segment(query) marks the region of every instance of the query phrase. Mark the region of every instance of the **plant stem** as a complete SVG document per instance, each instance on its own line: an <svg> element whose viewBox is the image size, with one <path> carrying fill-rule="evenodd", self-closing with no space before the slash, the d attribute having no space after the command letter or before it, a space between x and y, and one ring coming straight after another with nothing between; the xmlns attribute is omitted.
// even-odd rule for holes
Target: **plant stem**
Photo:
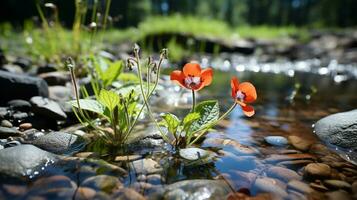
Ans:
<svg viewBox="0 0 357 200"><path fill-rule="evenodd" d="M111 2L111 0L107 0L106 5L105 13L104 17L103 28L105 30L107 25L107 21L109 13Z"/></svg>
<svg viewBox="0 0 357 200"><path fill-rule="evenodd" d="M141 93L146 107L148 111L148 114L151 119L154 123L159 131L161 135L165 140L169 142L169 140L162 130L161 129L159 125L153 115L151 111L151 109L146 96L143 88L142 75L140 61L139 55L137 50L134 50L135 58L136 58L136 62L138 70L139 82Z"/></svg>
<svg viewBox="0 0 357 200"><path fill-rule="evenodd" d="M192 90L192 108L191 112L194 112L195 111L196 101L195 92L196 91Z"/></svg>

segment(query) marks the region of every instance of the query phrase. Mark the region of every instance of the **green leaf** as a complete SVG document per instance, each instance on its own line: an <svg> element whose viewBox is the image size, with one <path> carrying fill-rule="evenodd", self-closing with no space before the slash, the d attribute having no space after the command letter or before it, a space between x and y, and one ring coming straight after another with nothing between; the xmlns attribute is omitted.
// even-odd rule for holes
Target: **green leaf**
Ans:
<svg viewBox="0 0 357 200"><path fill-rule="evenodd" d="M79 101L80 107L81 109L86 110L100 114L104 114L105 110L105 107L97 101L96 100L88 99L80 99ZM73 106L73 107L78 108L78 105L76 100L71 101L67 102Z"/></svg>
<svg viewBox="0 0 357 200"><path fill-rule="evenodd" d="M200 113L196 112L192 112L194 113L190 113L187 115L186 116L183 120L184 130L186 130L187 131L191 126L193 122L197 121L200 117Z"/></svg>
<svg viewBox="0 0 357 200"><path fill-rule="evenodd" d="M139 82L139 78L137 77L138 76L132 73L121 73L118 78L121 81L125 83L131 82L133 83L137 83Z"/></svg>
<svg viewBox="0 0 357 200"><path fill-rule="evenodd" d="M209 125L213 122L217 120L219 117L219 108L218 101L214 100L208 100L210 101L206 101L202 102L196 106L195 111L196 112L200 114L200 118L191 125L191 130L194 131L198 130L205 127Z"/></svg>
<svg viewBox="0 0 357 200"><path fill-rule="evenodd" d="M180 120L174 115L170 113L166 113L163 117L163 118L166 122L167 127L170 133L175 134L177 129L180 124Z"/></svg>
<svg viewBox="0 0 357 200"><path fill-rule="evenodd" d="M116 62L111 62L110 61L109 66L105 72L103 73L102 74L101 78L103 82L104 87L106 87L112 84L118 77L121 73L123 68L123 63L122 61L118 61Z"/></svg>
<svg viewBox="0 0 357 200"><path fill-rule="evenodd" d="M109 109L109 111L113 111L115 107L119 104L120 100L119 95L116 93L112 91L107 91L109 90L102 89L100 92L98 99L99 102Z"/></svg>

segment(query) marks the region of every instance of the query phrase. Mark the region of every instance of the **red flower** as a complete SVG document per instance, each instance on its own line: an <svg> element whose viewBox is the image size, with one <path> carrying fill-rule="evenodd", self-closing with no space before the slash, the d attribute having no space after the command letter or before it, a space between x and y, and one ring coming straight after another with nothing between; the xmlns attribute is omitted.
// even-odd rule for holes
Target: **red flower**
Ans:
<svg viewBox="0 0 357 200"><path fill-rule="evenodd" d="M183 67L183 71L177 70L173 71L170 75L170 80L176 81L179 85L188 89L193 90L199 90L206 86L210 85L212 81L213 73L213 69L209 68L202 70L201 69L200 65L196 63L188 63Z"/></svg>
<svg viewBox="0 0 357 200"><path fill-rule="evenodd" d="M231 80L231 85L232 93L231 95L234 100L241 106L243 111L246 116L250 117L254 115L255 113L254 108L247 104L254 102L257 98L257 94L254 85L249 82L247 82L239 83L238 79L234 76Z"/></svg>

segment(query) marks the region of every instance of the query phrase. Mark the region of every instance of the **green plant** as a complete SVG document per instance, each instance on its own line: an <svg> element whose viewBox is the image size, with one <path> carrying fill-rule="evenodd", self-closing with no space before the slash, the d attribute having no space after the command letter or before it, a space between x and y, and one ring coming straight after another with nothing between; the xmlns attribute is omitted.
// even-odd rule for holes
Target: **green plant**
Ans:
<svg viewBox="0 0 357 200"><path fill-rule="evenodd" d="M145 105L141 104L142 100L146 104L155 90L158 84L161 65L163 60L166 56L166 50L163 50L158 63L149 58L146 66L147 72L145 82L140 71L136 80L132 75L122 73L123 65L122 61L114 62L94 57L89 58L91 67L89 67L91 78L91 84L94 95L93 97L89 96L87 89L83 87L81 89L84 99L80 99L77 90L74 69L75 64L73 60L69 59L66 64L70 71L76 96L76 100L69 102L73 107L75 113L79 121L83 124L91 128L103 138L109 144L115 146L120 146L125 145L128 138L132 132L140 116L144 110ZM121 79L134 80L131 84L113 84L121 75ZM128 60L128 66L132 67L135 61L141 63L141 60ZM136 92L139 86L142 90L142 96ZM149 78L154 74L154 79ZM95 119L99 119L100 123Z"/></svg>

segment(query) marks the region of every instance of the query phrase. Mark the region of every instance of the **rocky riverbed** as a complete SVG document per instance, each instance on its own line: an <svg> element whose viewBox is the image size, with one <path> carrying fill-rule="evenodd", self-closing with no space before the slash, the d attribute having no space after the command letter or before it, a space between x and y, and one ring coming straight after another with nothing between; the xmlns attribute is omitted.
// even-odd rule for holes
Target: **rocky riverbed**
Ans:
<svg viewBox="0 0 357 200"><path fill-rule="evenodd" d="M337 81L325 74L305 72L295 63L285 64L292 67L284 71L264 71L265 65L255 63L260 70L243 71L235 59L242 55L233 55L230 60L216 60L204 55L197 58L204 64L218 66L215 75L218 81L207 90L200 93L200 99L215 98L220 99L222 110L230 105L229 84L221 82L219 77L226 77L236 73L243 80L250 80L255 83L259 96L256 106L257 115L251 119L244 118L240 110L236 109L227 120L223 121L201 141L200 145L212 158L204 161L188 152L179 152L190 161L183 161L175 150L161 138L160 134L144 119L129 140L129 144L124 149L112 149L100 142L93 134L78 123L72 110L66 102L73 98L69 74L49 65L36 68L31 68L26 60L18 59L0 70L0 164L0 199L201 199L352 199L357 198L357 167L351 157L355 151L355 111L339 113L357 108L356 81L353 77L342 81ZM182 90L163 77L160 88L153 101L161 109L179 114L189 109L190 94ZM88 84L88 78L79 79L80 84ZM311 91L310 85L316 86L317 94ZM298 91L295 86L298 82L301 86ZM292 68L294 73L288 73Z"/></svg>

